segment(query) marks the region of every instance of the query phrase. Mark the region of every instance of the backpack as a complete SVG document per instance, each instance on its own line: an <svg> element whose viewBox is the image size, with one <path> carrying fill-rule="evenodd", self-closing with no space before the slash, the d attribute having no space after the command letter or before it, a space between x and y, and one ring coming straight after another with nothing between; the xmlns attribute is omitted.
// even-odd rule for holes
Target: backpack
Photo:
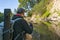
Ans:
<svg viewBox="0 0 60 40"><path fill-rule="evenodd" d="M10 39L14 38L13 37L13 33L14 31L13 26L16 21L21 19L23 18L18 18L14 20L10 20L10 27L11 25L10 32L10 36L11 34Z"/></svg>
<svg viewBox="0 0 60 40"><path fill-rule="evenodd" d="M14 20L10 20L10 24L12 32L14 31L13 28L14 23L18 20L22 19L23 18L18 18Z"/></svg>
<svg viewBox="0 0 60 40"><path fill-rule="evenodd" d="M14 33L13 27L14 23L18 20L22 19L23 18L18 18L14 20L9 21L11 22L11 30L10 28L11 32L10 30L11 34L10 38L12 39L13 37L13 31ZM32 35L27 33L22 35L24 35L24 36L23 40L32 40ZM18 40L17 39L20 35L20 33L18 34L17 35L14 39L14 40ZM23 33L25 33L24 31Z"/></svg>

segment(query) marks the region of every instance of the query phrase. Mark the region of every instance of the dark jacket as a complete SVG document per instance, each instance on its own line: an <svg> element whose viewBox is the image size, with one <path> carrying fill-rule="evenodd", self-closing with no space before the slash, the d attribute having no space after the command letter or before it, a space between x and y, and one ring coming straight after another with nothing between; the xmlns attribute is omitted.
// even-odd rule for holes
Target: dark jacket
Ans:
<svg viewBox="0 0 60 40"><path fill-rule="evenodd" d="M33 30L32 24L30 25L28 25L28 24L24 19L22 16L18 16L14 15L12 20L14 20L18 18L22 18L21 19L16 21L13 26L14 31L13 34L13 40L17 37L17 39L18 40L23 40L24 36L24 33L28 33L31 34ZM18 38L17 36L19 34Z"/></svg>

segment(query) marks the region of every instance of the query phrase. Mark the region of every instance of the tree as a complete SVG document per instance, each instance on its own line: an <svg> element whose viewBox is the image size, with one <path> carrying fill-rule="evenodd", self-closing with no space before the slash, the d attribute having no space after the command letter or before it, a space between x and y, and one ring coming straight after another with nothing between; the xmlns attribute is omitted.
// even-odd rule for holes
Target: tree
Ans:
<svg viewBox="0 0 60 40"><path fill-rule="evenodd" d="M4 14L0 12L0 22L2 22L4 17L3 15Z"/></svg>
<svg viewBox="0 0 60 40"><path fill-rule="evenodd" d="M19 8L24 8L26 11L29 16L33 15L31 14L33 13L30 13L30 11L34 6L34 5L38 4L41 0L18 0L19 4L20 3L18 7ZM30 14L28 14L28 13L29 13Z"/></svg>
<svg viewBox="0 0 60 40"><path fill-rule="evenodd" d="M31 13L39 14L43 15L47 10L47 6L50 2L52 0L24 0L26 1L22 0L18 0L20 4L19 3L19 7L23 7L23 8L27 9L27 10L29 14L27 15L31 16L33 14ZM33 10L30 10L31 9Z"/></svg>
<svg viewBox="0 0 60 40"><path fill-rule="evenodd" d="M22 8L29 9L31 7L32 8L35 4L39 3L40 0L18 0L19 4L20 2L19 7L24 7ZM29 8L29 6L30 6L30 7Z"/></svg>

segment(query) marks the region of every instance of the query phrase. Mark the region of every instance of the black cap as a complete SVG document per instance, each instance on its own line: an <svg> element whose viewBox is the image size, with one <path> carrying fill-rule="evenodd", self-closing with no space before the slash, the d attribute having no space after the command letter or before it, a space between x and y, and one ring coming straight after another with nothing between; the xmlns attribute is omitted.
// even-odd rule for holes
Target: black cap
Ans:
<svg viewBox="0 0 60 40"><path fill-rule="evenodd" d="M24 13L26 11L22 8L18 8L17 13Z"/></svg>

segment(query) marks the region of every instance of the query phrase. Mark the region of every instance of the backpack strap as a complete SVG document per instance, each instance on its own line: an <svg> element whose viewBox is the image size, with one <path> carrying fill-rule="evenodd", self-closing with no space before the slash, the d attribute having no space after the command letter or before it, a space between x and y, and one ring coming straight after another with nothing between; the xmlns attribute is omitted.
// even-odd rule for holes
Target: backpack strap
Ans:
<svg viewBox="0 0 60 40"><path fill-rule="evenodd" d="M10 22L11 26L11 29L10 27L11 32L14 32L13 27L14 23L18 20L22 19L23 18L18 18L14 20L11 20L11 24Z"/></svg>
<svg viewBox="0 0 60 40"><path fill-rule="evenodd" d="M17 18L11 22L15 23L17 20L23 19L21 18Z"/></svg>
<svg viewBox="0 0 60 40"><path fill-rule="evenodd" d="M13 38L13 34L14 31L13 26L16 21L21 19L23 18L17 18L14 20L10 20L11 24L10 22L11 26L10 30L9 30L11 34L11 38ZM18 34L16 38L14 38L16 40L18 36L19 35L21 34Z"/></svg>
<svg viewBox="0 0 60 40"><path fill-rule="evenodd" d="M13 24L12 27L16 21L21 19L23 18L18 18L14 20L13 19ZM17 35L14 39L14 40L18 40L17 39L20 35L20 33L18 34ZM14 31L14 30L13 29L13 31Z"/></svg>

